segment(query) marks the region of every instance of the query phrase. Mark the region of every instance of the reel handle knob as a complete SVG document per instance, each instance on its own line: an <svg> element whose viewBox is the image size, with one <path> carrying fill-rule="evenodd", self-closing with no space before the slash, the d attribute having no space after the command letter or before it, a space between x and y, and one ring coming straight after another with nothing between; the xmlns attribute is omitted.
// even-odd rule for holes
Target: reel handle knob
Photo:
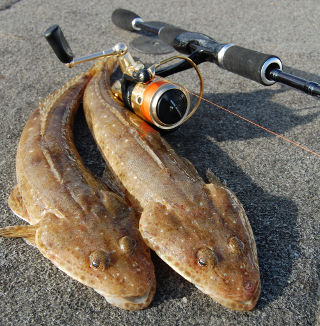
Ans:
<svg viewBox="0 0 320 326"><path fill-rule="evenodd" d="M73 59L74 56L70 47L64 36L64 35L59 25L55 24L48 28L44 33L44 35L46 39L58 58L62 63L70 63Z"/></svg>

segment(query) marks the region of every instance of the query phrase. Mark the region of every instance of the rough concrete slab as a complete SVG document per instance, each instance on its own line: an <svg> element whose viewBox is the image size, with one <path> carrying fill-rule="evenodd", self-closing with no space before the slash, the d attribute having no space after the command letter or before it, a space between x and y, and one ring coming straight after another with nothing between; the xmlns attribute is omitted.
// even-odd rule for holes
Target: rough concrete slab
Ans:
<svg viewBox="0 0 320 326"><path fill-rule="evenodd" d="M247 212L256 238L262 281L261 298L255 310L246 313L232 312L217 304L178 275L157 257L153 256L157 271L158 288L154 301L149 308L138 312L127 312L111 306L98 294L74 281L58 270L34 248L19 240L0 239L0 325L240 325L319 325L319 282L320 206L319 202L320 164L319 158L203 102L196 115L178 131L166 137L175 149L193 163L203 176L208 167L239 196ZM78 72L87 69L87 65L68 70L54 57L42 35L43 31L54 22L60 24L75 53L81 55L107 48L120 41L128 42L136 36L112 26L111 12L118 7L134 10L147 20L162 20L173 23L188 30L199 31L212 36L222 42L230 42L279 56L287 67L287 71L319 82L320 23L319 18L320 4L318 0L294 1L211 0L185 1L64 1L60 0L50 1L31 0L14 1L0 0L0 102L2 117L0 121L0 192L1 226L20 224L19 219L13 215L7 205L7 199L15 181L15 155L18 141L26 120L38 102ZM319 100L278 85L267 88L222 70L212 64L202 64L201 69L205 82L205 97L320 153L320 105ZM76 138L79 150L90 168L97 174L101 173L103 165L80 113L76 123ZM196 89L194 78L185 73L185 87ZM161 58L132 52L148 63Z"/></svg>

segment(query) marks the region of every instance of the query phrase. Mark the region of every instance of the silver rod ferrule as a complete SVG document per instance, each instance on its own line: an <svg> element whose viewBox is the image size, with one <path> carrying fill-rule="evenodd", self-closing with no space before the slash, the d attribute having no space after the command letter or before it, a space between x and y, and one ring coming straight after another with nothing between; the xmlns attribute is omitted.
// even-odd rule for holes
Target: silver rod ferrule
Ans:
<svg viewBox="0 0 320 326"><path fill-rule="evenodd" d="M137 26L138 25L140 24L138 23L143 23L144 21L139 17L137 18L135 18L132 22L132 28L135 30L139 31L142 29Z"/></svg>
<svg viewBox="0 0 320 326"><path fill-rule="evenodd" d="M218 55L218 63L217 61L218 65L222 68L225 68L223 62L224 56L226 52L229 48L233 46L233 44L231 43L227 44L226 44L219 50Z"/></svg>
<svg viewBox="0 0 320 326"><path fill-rule="evenodd" d="M282 70L282 63L280 59L276 57L271 57L264 63L261 69L261 80L263 84L268 86L273 84L277 81L267 78L270 76L267 76L267 71L268 69L271 65L276 66L277 69Z"/></svg>

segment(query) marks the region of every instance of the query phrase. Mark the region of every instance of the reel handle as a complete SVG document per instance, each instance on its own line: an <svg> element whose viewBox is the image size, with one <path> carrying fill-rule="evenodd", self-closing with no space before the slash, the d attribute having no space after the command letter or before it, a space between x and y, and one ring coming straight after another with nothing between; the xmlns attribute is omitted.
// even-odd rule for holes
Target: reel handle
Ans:
<svg viewBox="0 0 320 326"><path fill-rule="evenodd" d="M123 43L118 43L110 49L88 55L83 57L75 58L69 45L65 38L60 26L55 24L48 28L44 33L46 39L58 58L62 63L66 63L67 67L71 68L78 64L89 61L95 60L101 57L114 56L121 56L127 54L127 46Z"/></svg>
<svg viewBox="0 0 320 326"><path fill-rule="evenodd" d="M73 60L74 56L72 51L68 43L65 38L63 33L59 25L56 24L51 26L44 32L44 35L49 44L58 58L61 62L66 64L71 62Z"/></svg>

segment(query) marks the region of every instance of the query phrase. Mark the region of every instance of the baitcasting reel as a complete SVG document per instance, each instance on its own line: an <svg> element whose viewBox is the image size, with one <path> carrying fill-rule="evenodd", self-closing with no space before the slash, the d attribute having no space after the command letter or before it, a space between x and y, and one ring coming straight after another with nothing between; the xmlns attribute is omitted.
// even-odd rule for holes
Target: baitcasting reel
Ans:
<svg viewBox="0 0 320 326"><path fill-rule="evenodd" d="M176 128L182 124L193 115L200 103L203 90L202 76L196 64L189 58L181 56L176 56L172 57L150 66L146 67L141 63L134 60L124 43L118 43L112 49L74 59L72 51L63 35L62 31L58 25L54 25L45 30L45 37L59 59L70 68L77 64L97 59L101 57L116 56L122 73L121 78L113 82L112 87L112 91L115 97L123 102L125 106L133 111L139 116L148 122L163 130L171 130ZM171 61L181 59L196 70L200 83L200 95L192 109L190 103L190 97L188 91L182 86L163 79L162 76L167 76L176 72L175 65L162 67Z"/></svg>

